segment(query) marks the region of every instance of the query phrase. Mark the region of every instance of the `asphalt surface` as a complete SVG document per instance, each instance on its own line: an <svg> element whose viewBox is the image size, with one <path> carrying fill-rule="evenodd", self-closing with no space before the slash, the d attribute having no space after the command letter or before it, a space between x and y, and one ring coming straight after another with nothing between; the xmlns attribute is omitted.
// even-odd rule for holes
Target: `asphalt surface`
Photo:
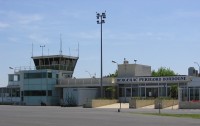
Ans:
<svg viewBox="0 0 200 126"><path fill-rule="evenodd" d="M88 108L76 107L70 108L66 107L48 106L5 106L1 105L0 108L0 126L162 126L200 126L200 119L181 118L173 117L165 117L149 115L137 114L135 113L146 112L158 112L158 110L152 109L121 109L121 112L118 112L117 109L93 108ZM176 113L200 113L200 110L161 110L161 112Z"/></svg>

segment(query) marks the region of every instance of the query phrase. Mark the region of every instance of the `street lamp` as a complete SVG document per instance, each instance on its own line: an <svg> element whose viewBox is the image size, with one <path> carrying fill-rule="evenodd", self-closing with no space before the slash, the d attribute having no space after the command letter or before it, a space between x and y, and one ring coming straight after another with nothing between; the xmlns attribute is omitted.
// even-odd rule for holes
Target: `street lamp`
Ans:
<svg viewBox="0 0 200 126"><path fill-rule="evenodd" d="M118 72L118 67L118 63L117 62L112 60L112 64L113 63L117 64L117 68L116 72ZM117 74L116 76L118 76L118 73Z"/></svg>
<svg viewBox="0 0 200 126"><path fill-rule="evenodd" d="M198 65L199 69L198 76L200 73L200 66L198 62L193 62Z"/></svg>
<svg viewBox="0 0 200 126"><path fill-rule="evenodd" d="M135 59L134 61L136 65L137 60Z"/></svg>
<svg viewBox="0 0 200 126"><path fill-rule="evenodd" d="M103 70L102 66L103 68L102 61L102 24L105 23L106 13L106 11L102 13L96 13L97 20L97 24L101 24L101 77L100 81L101 85L101 98L103 98L103 92L102 79Z"/></svg>
<svg viewBox="0 0 200 126"><path fill-rule="evenodd" d="M112 64L113 63L117 64L117 72L118 70L118 63L117 62L112 60Z"/></svg>
<svg viewBox="0 0 200 126"><path fill-rule="evenodd" d="M44 49L45 45L40 45L40 46L42 49L42 57L43 55L43 47Z"/></svg>
<svg viewBox="0 0 200 126"><path fill-rule="evenodd" d="M112 61L112 63L116 63L117 65L117 62L116 61Z"/></svg>
<svg viewBox="0 0 200 126"><path fill-rule="evenodd" d="M121 110L121 100L119 98L120 105L120 109L119 107L118 112L122 111ZM117 62L112 60L112 64L113 63L117 64L118 67L118 63ZM118 86L118 88L119 88L119 87ZM118 92L118 94L119 94L119 93Z"/></svg>
<svg viewBox="0 0 200 126"><path fill-rule="evenodd" d="M89 71L86 70L85 72L87 72L91 78L92 78L92 77Z"/></svg>
<svg viewBox="0 0 200 126"><path fill-rule="evenodd" d="M13 67L9 67L9 69L14 71L15 74L15 69Z"/></svg>
<svg viewBox="0 0 200 126"><path fill-rule="evenodd" d="M9 67L9 69L15 69L13 67Z"/></svg>

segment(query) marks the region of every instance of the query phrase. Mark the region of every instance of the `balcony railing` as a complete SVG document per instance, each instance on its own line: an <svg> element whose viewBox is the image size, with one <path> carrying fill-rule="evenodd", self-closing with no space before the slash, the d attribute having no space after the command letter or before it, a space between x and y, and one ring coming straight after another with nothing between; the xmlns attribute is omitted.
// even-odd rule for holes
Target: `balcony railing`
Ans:
<svg viewBox="0 0 200 126"><path fill-rule="evenodd" d="M79 78L81 79L72 78L74 79L70 78L68 79L59 79L57 84L56 87L83 87L87 86L94 87L92 86L96 87L100 86L100 78ZM115 81L116 83L116 79L114 78L103 78L102 82L103 86L114 86L116 85Z"/></svg>

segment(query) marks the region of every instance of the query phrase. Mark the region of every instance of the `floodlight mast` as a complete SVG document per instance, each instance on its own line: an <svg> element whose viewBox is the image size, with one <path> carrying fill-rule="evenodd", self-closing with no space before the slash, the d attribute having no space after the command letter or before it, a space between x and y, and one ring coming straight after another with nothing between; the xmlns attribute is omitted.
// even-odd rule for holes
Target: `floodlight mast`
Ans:
<svg viewBox="0 0 200 126"><path fill-rule="evenodd" d="M101 26L101 64L100 62L101 66L101 77L100 81L101 87L101 98L103 98L103 87L102 83L103 69L103 64L102 59L103 61L102 54L102 24L105 23L106 13L106 11L102 13L96 13L97 20L97 24L100 24Z"/></svg>

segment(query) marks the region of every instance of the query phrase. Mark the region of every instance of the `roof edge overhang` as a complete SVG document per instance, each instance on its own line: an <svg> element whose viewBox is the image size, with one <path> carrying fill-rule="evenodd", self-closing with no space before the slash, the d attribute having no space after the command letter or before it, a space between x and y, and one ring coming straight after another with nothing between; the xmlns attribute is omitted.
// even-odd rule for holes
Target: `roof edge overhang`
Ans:
<svg viewBox="0 0 200 126"><path fill-rule="evenodd" d="M67 58L74 59L78 59L79 57L72 56L64 55L46 55L42 56L34 56L30 58L35 59L48 58Z"/></svg>

